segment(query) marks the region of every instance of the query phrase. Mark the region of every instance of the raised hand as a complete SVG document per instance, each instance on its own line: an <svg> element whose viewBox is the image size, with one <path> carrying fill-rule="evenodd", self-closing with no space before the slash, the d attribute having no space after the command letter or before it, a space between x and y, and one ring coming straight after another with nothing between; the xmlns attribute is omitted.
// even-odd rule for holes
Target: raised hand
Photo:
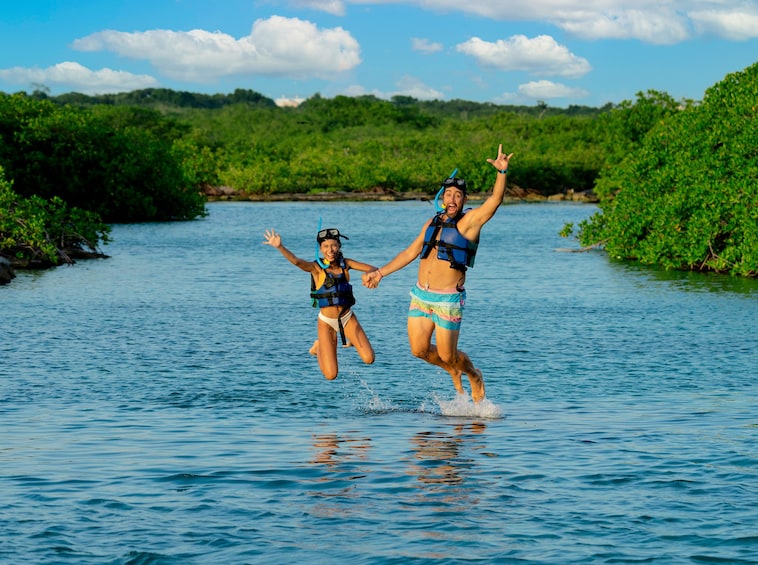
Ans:
<svg viewBox="0 0 758 565"><path fill-rule="evenodd" d="M272 229L267 229L264 235L266 240L261 243L265 244L270 245L275 248L279 248L281 245L281 236L276 232Z"/></svg>
<svg viewBox="0 0 758 565"><path fill-rule="evenodd" d="M504 154L502 148L502 144L500 144L498 148L498 155L496 159L487 159L487 161L494 166L499 170L507 170L510 158L513 156L513 153L509 154Z"/></svg>

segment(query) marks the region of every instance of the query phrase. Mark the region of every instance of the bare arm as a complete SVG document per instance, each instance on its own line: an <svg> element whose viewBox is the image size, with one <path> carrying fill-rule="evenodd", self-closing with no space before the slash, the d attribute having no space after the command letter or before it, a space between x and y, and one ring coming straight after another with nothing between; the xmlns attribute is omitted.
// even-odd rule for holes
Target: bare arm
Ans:
<svg viewBox="0 0 758 565"><path fill-rule="evenodd" d="M375 266L365 263L356 261L352 259L345 258L345 263L349 269L360 271L365 273L377 270Z"/></svg>
<svg viewBox="0 0 758 565"><path fill-rule="evenodd" d="M371 288L376 288L383 277L395 272L403 268L415 260L419 255L423 249L424 237L426 229L432 220L427 220L419 234L409 246L398 254L385 265L371 272L364 274L362 278L364 286Z"/></svg>
<svg viewBox="0 0 758 565"><path fill-rule="evenodd" d="M480 206L469 211L461 220L458 225L458 229L465 238L471 241L477 240L482 226L492 218L499 208L505 196L506 180L506 174L499 171L508 169L509 161L513 153L507 155L502 152L502 144L500 144L498 150L498 156L494 159L488 159L486 160L498 170L497 176L492 193Z"/></svg>
<svg viewBox="0 0 758 565"><path fill-rule="evenodd" d="M319 267L315 261L307 261L294 255L290 250L285 247L282 243L280 234L279 234L272 229L267 229L264 235L266 239L262 242L279 250L284 257L292 264L304 271L312 273L316 272Z"/></svg>

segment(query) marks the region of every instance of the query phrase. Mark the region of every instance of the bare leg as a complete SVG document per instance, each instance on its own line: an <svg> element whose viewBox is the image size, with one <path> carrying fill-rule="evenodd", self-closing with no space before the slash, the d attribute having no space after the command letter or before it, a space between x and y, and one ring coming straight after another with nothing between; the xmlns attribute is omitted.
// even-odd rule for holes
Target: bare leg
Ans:
<svg viewBox="0 0 758 565"><path fill-rule="evenodd" d="M375 361L375 353L366 335L355 314L353 313L345 328L345 334L348 341L348 346L353 345L364 363L371 364Z"/></svg>
<svg viewBox="0 0 758 565"><path fill-rule="evenodd" d="M485 386L482 372L474 366L467 354L461 351L458 351L458 359L463 362L463 372L465 372L468 377L470 383L472 400L476 403L479 402L485 398Z"/></svg>
<svg viewBox="0 0 758 565"><path fill-rule="evenodd" d="M461 376L463 371L455 365L445 361L440 355L437 346L431 343L432 334L435 330L435 326L433 322L427 318L417 317L408 317L408 334L412 354L417 357L431 364L441 367L449 373L452 379L456 391L460 394L464 393ZM456 343L457 341L457 332L454 332ZM439 342L440 334L438 330L437 337Z"/></svg>
<svg viewBox="0 0 758 565"><path fill-rule="evenodd" d="M451 375L457 374L457 380L460 385L461 374L465 372L468 377L471 388L471 395L474 402L480 402L485 396L485 391L484 382L481 371L474 366L469 356L464 352L457 349L457 345L459 334L459 330L450 330L440 327L436 327L436 333L437 349L440 359L449 366L453 371L449 370ZM454 385L456 381L456 377L453 376ZM463 391L456 386L456 390Z"/></svg>
<svg viewBox="0 0 758 565"><path fill-rule="evenodd" d="M338 374L337 349L337 336L335 331L327 324L319 319L317 323L318 337L317 343L318 347L317 355L319 366L324 376L328 380L332 380L336 378Z"/></svg>
<svg viewBox="0 0 758 565"><path fill-rule="evenodd" d="M318 353L319 341L317 340L319 339L315 340L313 344L309 350L309 354L316 356Z"/></svg>

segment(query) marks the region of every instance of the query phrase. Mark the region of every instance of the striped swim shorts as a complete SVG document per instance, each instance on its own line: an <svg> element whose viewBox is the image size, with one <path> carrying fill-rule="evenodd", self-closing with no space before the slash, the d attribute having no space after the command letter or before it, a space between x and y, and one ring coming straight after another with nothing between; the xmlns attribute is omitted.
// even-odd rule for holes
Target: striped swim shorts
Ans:
<svg viewBox="0 0 758 565"><path fill-rule="evenodd" d="M450 330L460 330L462 315L466 297L465 291L439 292L427 291L417 285L410 290L411 299L408 317L425 317L432 320L438 326Z"/></svg>

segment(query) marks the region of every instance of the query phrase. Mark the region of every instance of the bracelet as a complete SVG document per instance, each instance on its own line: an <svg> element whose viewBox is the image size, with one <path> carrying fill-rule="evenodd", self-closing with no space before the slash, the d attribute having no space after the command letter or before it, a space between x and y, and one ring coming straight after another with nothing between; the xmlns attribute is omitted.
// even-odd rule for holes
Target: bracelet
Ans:
<svg viewBox="0 0 758 565"><path fill-rule="evenodd" d="M384 276L380 269L377 269L377 271L383 279Z"/></svg>
<svg viewBox="0 0 758 565"><path fill-rule="evenodd" d="M497 171L501 174L507 174L508 170L509 169L501 169L503 170L499 170Z"/></svg>

